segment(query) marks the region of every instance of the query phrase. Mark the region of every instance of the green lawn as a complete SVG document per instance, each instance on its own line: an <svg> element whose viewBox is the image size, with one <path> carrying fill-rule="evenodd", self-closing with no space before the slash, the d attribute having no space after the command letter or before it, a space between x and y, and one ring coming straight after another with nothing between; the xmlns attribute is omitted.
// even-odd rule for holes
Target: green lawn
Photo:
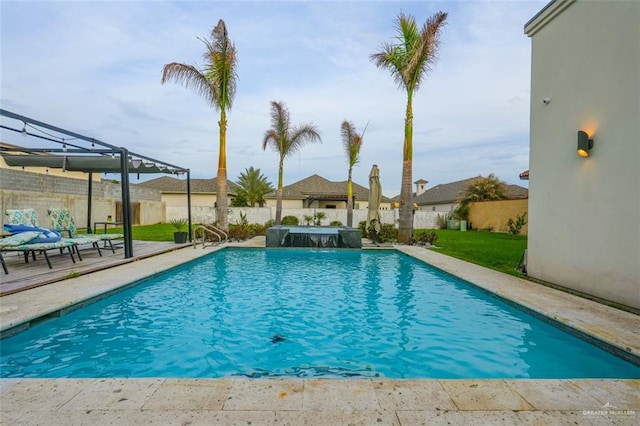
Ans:
<svg viewBox="0 0 640 426"><path fill-rule="evenodd" d="M176 230L173 225L166 223L157 223L159 224L147 225L138 225L132 226L132 237L134 240L147 241L174 241L174 237L173 234ZM123 228L121 227L108 228L108 233L123 233ZM185 231L187 231L185 226Z"/></svg>
<svg viewBox="0 0 640 426"><path fill-rule="evenodd" d="M524 276L515 270L527 246L527 237L501 233L496 233L481 231L471 231L463 232L455 230L436 230L438 239L435 245L440 248L434 250L441 253L490 268L498 271L517 276ZM133 240L145 241L173 241L175 228L170 224L158 224L149 225L138 225L132 227ZM109 228L108 233L122 233L122 228Z"/></svg>
<svg viewBox="0 0 640 426"><path fill-rule="evenodd" d="M524 275L515 270L527 246L527 236L481 231L471 231L463 232L455 230L436 230L438 237L435 246L440 247L435 251L457 258L502 272L520 277Z"/></svg>

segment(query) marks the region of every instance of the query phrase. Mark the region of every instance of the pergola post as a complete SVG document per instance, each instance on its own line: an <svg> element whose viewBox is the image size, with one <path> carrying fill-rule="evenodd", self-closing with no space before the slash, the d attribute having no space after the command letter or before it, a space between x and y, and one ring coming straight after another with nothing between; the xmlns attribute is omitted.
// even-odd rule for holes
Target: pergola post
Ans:
<svg viewBox="0 0 640 426"><path fill-rule="evenodd" d="M124 245L125 258L129 258L133 257L132 233L131 224L130 204L131 204L129 188L128 151L126 148L121 147L120 150L121 174L121 185L123 209L123 223Z"/></svg>

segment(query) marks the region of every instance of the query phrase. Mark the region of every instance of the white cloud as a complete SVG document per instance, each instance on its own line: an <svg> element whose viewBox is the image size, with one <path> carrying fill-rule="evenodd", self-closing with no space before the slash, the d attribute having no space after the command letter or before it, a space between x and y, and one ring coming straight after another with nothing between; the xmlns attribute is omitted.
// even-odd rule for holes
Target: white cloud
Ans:
<svg viewBox="0 0 640 426"><path fill-rule="evenodd" d="M395 1L307 2L55 2L1 2L0 102L3 108L174 164L190 168L194 177L212 177L216 174L218 151L218 113L196 94L176 84L160 85L162 65L172 61L201 64L202 44L196 38L206 36L219 19L224 19L239 52L238 91L228 118L228 178L235 179L246 167L258 167L274 184L277 179L277 154L260 149L264 132L270 127L269 110L271 100L284 100L295 124L313 122L322 130L324 144L308 145L285 163L285 185L315 173L333 180L346 180L347 169L338 127L344 118L353 121L359 130L368 124L359 166L354 170L354 181L366 186L371 165L379 164L385 196L399 194L406 93L398 89L387 71L375 68L368 58L384 42L393 41L395 17L402 10L422 21L439 9L450 12L437 64L414 97L414 179L423 178L435 185L491 172L507 182L521 184L517 174L528 168L528 143L530 46L522 25L546 4L546 0L525 2L399 2ZM0 140L21 144L26 141L11 132L0 131Z"/></svg>

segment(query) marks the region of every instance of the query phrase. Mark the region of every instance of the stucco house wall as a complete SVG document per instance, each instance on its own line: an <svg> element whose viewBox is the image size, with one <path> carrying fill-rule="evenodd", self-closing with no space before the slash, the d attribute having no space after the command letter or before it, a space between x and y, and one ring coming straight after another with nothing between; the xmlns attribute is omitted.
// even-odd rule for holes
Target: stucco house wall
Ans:
<svg viewBox="0 0 640 426"><path fill-rule="evenodd" d="M640 1L553 1L525 26L525 31L532 41L531 101L528 272L532 277L640 309L640 10ZM594 138L594 146L588 159L577 156L577 130L584 130Z"/></svg>

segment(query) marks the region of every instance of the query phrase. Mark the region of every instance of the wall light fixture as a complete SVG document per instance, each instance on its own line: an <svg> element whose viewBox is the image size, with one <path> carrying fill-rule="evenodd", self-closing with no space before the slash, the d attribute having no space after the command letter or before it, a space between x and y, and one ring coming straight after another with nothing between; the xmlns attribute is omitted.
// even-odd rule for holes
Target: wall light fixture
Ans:
<svg viewBox="0 0 640 426"><path fill-rule="evenodd" d="M587 157L590 155L590 151L593 147L594 140L588 137L590 136L584 131L580 130L577 137L577 153L582 157Z"/></svg>

